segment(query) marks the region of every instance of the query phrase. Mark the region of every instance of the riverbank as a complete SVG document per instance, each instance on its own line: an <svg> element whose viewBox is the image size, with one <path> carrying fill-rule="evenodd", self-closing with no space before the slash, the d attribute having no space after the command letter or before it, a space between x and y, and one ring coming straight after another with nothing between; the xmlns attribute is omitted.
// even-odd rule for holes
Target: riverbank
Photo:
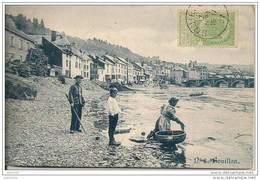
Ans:
<svg viewBox="0 0 260 180"><path fill-rule="evenodd" d="M83 80L82 84L83 90L83 94L86 100L86 105L83 110L82 122L87 133L81 133L69 134L70 120L71 116L70 107L65 96L68 91L70 86L74 83L74 79L66 79L66 84L62 84L57 78L51 77L44 78L33 76L26 79L10 74L9 76L25 82L35 87L37 91L37 97L33 100L23 100L5 99L5 158L6 166L18 167L152 167L162 167L157 158L159 151L152 152L155 148L156 144L137 144L136 146L128 147L121 146L117 147L108 146L108 137L106 136L108 123L106 110L104 104L108 97L109 93L91 81ZM145 146L150 147L150 151L146 148Z"/></svg>
<svg viewBox="0 0 260 180"><path fill-rule="evenodd" d="M122 110L120 114L117 129L132 129L129 133L115 135L116 140L121 141L122 145L118 147L108 146L108 117L105 104L109 95L108 91L103 89L96 82L83 80L82 84L86 105L83 109L82 122L87 133L81 133L69 134L71 116L70 107L65 96L74 81L73 79L66 79L67 84L63 84L54 77L40 78L35 76L26 79L15 77L35 87L38 96L33 100L22 100L6 99L5 104L6 109L5 132L5 148L6 166L23 167L100 167L162 168L251 168L253 164L253 135L254 95L252 90L238 89L204 88L186 88L171 86L167 89L163 89L148 87L139 88L135 87L138 91L119 91L117 99ZM186 140L178 146L178 152L164 147L159 143L148 141L141 143L131 142L130 138L144 139L153 128L156 120L159 116L161 105L167 102L173 94L181 100L176 108L176 114L186 126L185 131L187 135ZM209 159L211 163L197 162L197 158ZM188 96L195 92L203 92L204 96ZM225 162L215 163L214 157ZM171 128L176 129L181 128L173 123ZM229 160L235 161L238 163L229 163Z"/></svg>

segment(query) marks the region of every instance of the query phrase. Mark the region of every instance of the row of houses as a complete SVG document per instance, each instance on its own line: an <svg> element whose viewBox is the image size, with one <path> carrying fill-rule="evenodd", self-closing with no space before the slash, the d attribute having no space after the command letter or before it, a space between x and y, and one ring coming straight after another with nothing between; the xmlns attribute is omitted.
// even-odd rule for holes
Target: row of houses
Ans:
<svg viewBox="0 0 260 180"><path fill-rule="evenodd" d="M97 79L100 81L126 83L150 83L154 83L169 82L180 85L190 80L211 78L223 76L241 76L241 71L236 68L228 66L218 70L215 72L209 72L206 66L200 65L195 61L190 61L189 65L178 64L170 62L159 61L154 63L139 63L127 58L118 57L113 55L105 54L101 56L90 54L83 50L77 48L75 44L69 42L66 36L62 34L59 34L53 30L51 36L35 35L27 35L21 31L17 30L13 21L6 19L5 34L5 54L6 62L16 59L20 59L21 61L25 61L26 56L30 48L41 48L49 59L49 63L54 75L61 74L72 79L77 75L81 75L86 79L92 80L93 79Z"/></svg>
<svg viewBox="0 0 260 180"><path fill-rule="evenodd" d="M107 54L100 56L89 54L87 52L77 48L75 44L69 42L69 41L65 35L59 34L53 30L51 36L35 35L27 35L23 32L17 29L14 23L10 18L6 18L5 35L5 62L7 63L16 59L23 61L25 61L29 48L41 48L46 56L48 57L51 69L56 75L61 74L67 77L73 78L77 75L82 75L86 79L97 79L101 81L105 81L125 83L141 83L148 82L153 72L152 68L143 63L137 63L127 58L125 59L120 57L112 56Z"/></svg>
<svg viewBox="0 0 260 180"><path fill-rule="evenodd" d="M152 72L151 68L143 63L137 63L127 58L125 59L121 57L114 56L107 54L100 56L89 54L87 52L77 48L74 44L70 43L66 37L66 36L59 35L53 30L51 37L42 36L42 48L47 57L48 56L51 67L55 68L55 71L66 76L72 78L78 75L82 75L86 79L97 79L101 81L111 82L128 83L142 83L147 82Z"/></svg>
<svg viewBox="0 0 260 180"><path fill-rule="evenodd" d="M162 81L166 81L173 79L176 84L180 84L189 79L201 78L201 72L198 73L196 64L191 65L189 70L178 65L170 67L163 64L163 63L151 65L135 62L127 58L126 59L119 57L107 54L100 56L90 54L77 48L75 44L69 42L67 37L54 31L53 30L51 36L33 35L27 35L21 31L17 30L11 21L6 21L8 22L5 28L5 32L6 61L10 61L17 59L24 61L30 48L42 48L45 54L49 59L49 63L52 68L57 74L61 74L72 78L77 75L81 75L86 79L97 79L101 81L105 81L127 83L159 83Z"/></svg>
<svg viewBox="0 0 260 180"><path fill-rule="evenodd" d="M181 84L186 82L190 80L199 79L207 79L209 74L207 67L203 65L200 65L196 62L198 61L190 61L188 65L179 64L171 68L170 73L170 79L174 81L175 84Z"/></svg>
<svg viewBox="0 0 260 180"><path fill-rule="evenodd" d="M178 84L180 85L187 82L187 81L192 80L212 79L223 78L242 78L246 79L250 77L249 76L238 68L228 65L226 66L224 65L218 68L213 71L209 71L206 66L197 64L197 61L189 61L191 62L187 65L178 65L170 69L170 77L174 82L174 84Z"/></svg>

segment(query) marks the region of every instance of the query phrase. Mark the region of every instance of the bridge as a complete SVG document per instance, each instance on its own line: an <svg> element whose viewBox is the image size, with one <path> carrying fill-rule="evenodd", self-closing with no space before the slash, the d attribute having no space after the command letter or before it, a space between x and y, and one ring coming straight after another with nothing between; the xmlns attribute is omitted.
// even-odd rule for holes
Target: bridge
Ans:
<svg viewBox="0 0 260 180"><path fill-rule="evenodd" d="M223 84L230 88L234 88L237 87L238 84L244 84L244 87L247 88L254 88L254 78L244 79L246 78L209 78L211 79L206 79L190 80L185 83L187 87L203 87L207 86L212 87L219 87Z"/></svg>

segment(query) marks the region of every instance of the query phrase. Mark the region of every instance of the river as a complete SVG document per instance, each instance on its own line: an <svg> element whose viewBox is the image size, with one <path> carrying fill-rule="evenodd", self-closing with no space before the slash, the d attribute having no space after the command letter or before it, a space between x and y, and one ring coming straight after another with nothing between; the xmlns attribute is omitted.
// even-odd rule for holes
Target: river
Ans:
<svg viewBox="0 0 260 180"><path fill-rule="evenodd" d="M6 99L5 129L6 141L5 147L6 151L6 166L27 167L128 167L160 168L162 167L175 168L252 168L254 161L254 104L254 89L247 88L243 89L235 88L224 89L220 88L187 88L168 85L170 89L162 89L149 87L134 87L138 91L119 91L117 98L122 111L120 114L117 129L124 129L131 128L130 133L115 135L116 140L123 144L118 147L108 146L108 138L107 129L108 119L105 105L108 97L108 92L98 88L89 82L82 83L87 104L83 111L83 121L86 133L69 134L70 118L70 108L64 95L73 81L68 81L68 85L60 86L54 78L39 78L36 83L35 77L31 77L28 81L34 84L37 88L38 93L37 98L33 101ZM173 95L180 100L176 108L176 116L185 124L186 140L178 145L178 150L174 151L150 140L144 143L133 143L129 138L145 138L153 128L160 114L160 107L167 102ZM180 129L179 125L172 121L172 129ZM190 93L201 93L205 95L189 97Z"/></svg>
<svg viewBox="0 0 260 180"><path fill-rule="evenodd" d="M138 136L140 137L142 132L148 134L154 127L156 121L160 114L160 108L163 104L167 104L169 99L173 96L177 97L179 101L176 108L176 115L185 125L185 131L187 135L183 148L185 149L186 162L189 166L194 168L199 167L216 168L220 167L233 168L250 168L253 166L254 132L254 89L248 88L192 88L178 87L169 85L169 89L158 89L149 87L138 89L141 91L131 92L120 92L117 98L122 110L120 117L120 122L117 128L131 128L131 133L116 135L116 139L122 142L122 146L131 146L137 143L129 141L129 138ZM180 129L180 126L172 121L172 129ZM200 93L203 92L203 96L188 96L192 93Z"/></svg>

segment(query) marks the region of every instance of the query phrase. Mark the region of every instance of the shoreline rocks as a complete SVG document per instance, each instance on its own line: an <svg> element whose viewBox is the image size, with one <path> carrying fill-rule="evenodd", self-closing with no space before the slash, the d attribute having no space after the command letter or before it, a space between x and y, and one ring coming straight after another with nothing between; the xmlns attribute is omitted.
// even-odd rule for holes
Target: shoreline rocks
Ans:
<svg viewBox="0 0 260 180"><path fill-rule="evenodd" d="M69 87L75 82L74 79L66 78L66 84L61 84L56 77L42 77L32 76L25 79L16 75L6 73L6 77L13 76L12 78L34 86L37 91L37 96L34 101L27 101L10 99L6 99L5 104L6 109L5 116L6 155L5 160L6 166L23 167L93 167L108 168L115 167L159 167L162 162L161 157L162 152L158 144L153 145L154 149L146 147L148 142L142 143L127 147L123 146L115 147L108 145L108 139L107 130L108 118L103 105L110 93L97 85L93 81L85 80L82 81L83 96L86 100L86 104L82 112L82 123L87 134L81 133L69 134L71 118L71 111L65 95L69 91Z"/></svg>

